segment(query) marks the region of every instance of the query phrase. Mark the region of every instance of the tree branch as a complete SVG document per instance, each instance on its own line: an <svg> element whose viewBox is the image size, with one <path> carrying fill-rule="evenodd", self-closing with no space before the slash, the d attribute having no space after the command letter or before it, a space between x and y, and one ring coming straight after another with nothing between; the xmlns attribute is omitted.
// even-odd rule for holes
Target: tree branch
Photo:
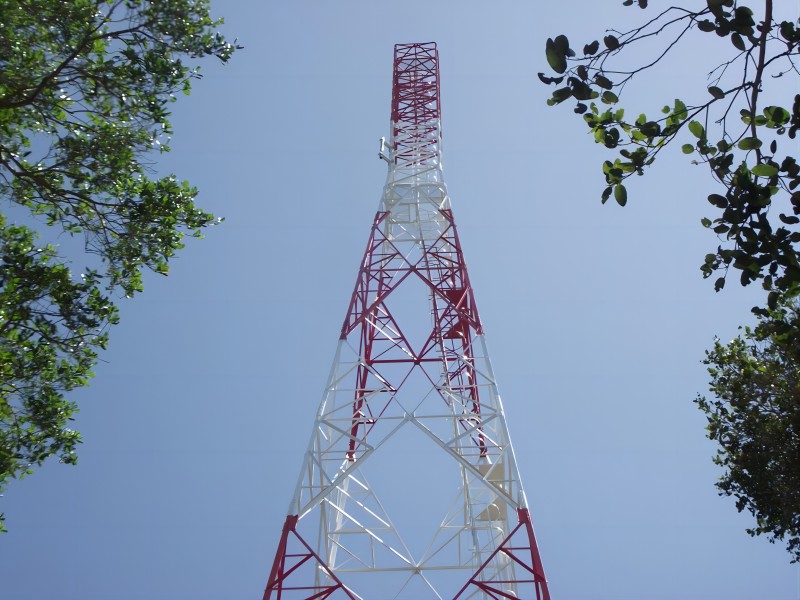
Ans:
<svg viewBox="0 0 800 600"><path fill-rule="evenodd" d="M759 51L752 91L750 104L751 114L751 122L750 124L752 137L758 137L755 121L756 117L758 96L760 91L761 83L765 65L767 39L772 27L772 18L773 0L765 0L765 14L761 34ZM756 148L757 162L762 163L762 154L760 148Z"/></svg>

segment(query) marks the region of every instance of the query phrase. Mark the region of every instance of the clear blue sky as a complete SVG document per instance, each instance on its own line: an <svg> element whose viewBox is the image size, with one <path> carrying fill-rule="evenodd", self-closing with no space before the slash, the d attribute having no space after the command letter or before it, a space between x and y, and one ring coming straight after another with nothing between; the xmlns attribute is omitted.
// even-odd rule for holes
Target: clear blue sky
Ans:
<svg viewBox="0 0 800 600"><path fill-rule="evenodd" d="M800 572L781 547L745 535L751 520L715 492L714 446L704 438L704 418L691 401L707 385L702 355L716 335L727 341L748 318L758 290L727 289L720 295L700 276L699 263L717 241L699 222L711 213L703 198L714 189L705 173L682 156L664 157L653 172L629 185L629 206L599 205L601 155L569 108L549 109L535 72L544 70L544 39L567 32L576 46L645 13L610 2L575 0L556 2L250 2L231 0L214 4L227 35L246 46L225 68L208 63L194 93L175 104L173 153L158 158L157 167L201 187L200 204L227 219L202 241L191 240L168 278L149 276L143 296L126 302L92 386L73 395L82 408L76 425L85 437L77 468L49 464L30 478L12 484L0 504L10 531L0 542L1 596L10 600L260 599L385 176L385 164L375 158L379 139L388 129L393 43L436 40L441 56L445 173L554 600L799 600ZM676 57L667 76L627 90L623 105L652 110L704 81L699 45Z"/></svg>

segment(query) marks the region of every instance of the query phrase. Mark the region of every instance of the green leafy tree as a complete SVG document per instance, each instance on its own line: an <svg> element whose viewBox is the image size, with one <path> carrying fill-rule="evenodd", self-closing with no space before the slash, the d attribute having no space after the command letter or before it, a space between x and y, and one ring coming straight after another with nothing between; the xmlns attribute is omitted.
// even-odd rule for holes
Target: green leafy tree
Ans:
<svg viewBox="0 0 800 600"><path fill-rule="evenodd" d="M671 6L638 27L622 32L610 29L602 39L585 44L579 57L564 34L546 41L546 59L558 76L538 75L545 84L557 86L547 104L556 105L571 100L596 141L616 155L601 165L606 184L600 196L604 203L612 196L623 207L628 201L625 179L642 174L670 144L709 168L710 175L722 185L720 191L707 197L717 216L701 221L722 240L715 252L707 254L701 268L704 278L717 273L715 288L720 291L730 268L738 269L743 286L759 279L770 293L769 302L774 307L780 294L800 285L800 233L797 226L800 221L800 166L797 162L797 133L800 128L800 94L788 97L780 105L763 103L764 87L777 77L798 75L796 62L800 46L800 28L790 20L778 21L773 17L773 0L756 0L761 16L738 0L707 0L692 10ZM627 111L620 106L624 88L642 72L653 69L693 33L729 49L730 59L719 65L709 65L709 86L688 96L676 89L683 99L668 99L659 116ZM647 8L647 0L637 0L638 7ZM633 0L624 0L623 5L633 6Z"/></svg>
<svg viewBox="0 0 800 600"><path fill-rule="evenodd" d="M208 0L6 0L0 4L0 201L16 215L27 213L24 224L12 224L0 215L0 491L10 478L24 475L51 455L73 464L80 436L68 427L76 406L64 398L65 392L87 384L98 354L107 344L107 326L117 321L117 310L109 296L121 293L131 296L142 290L142 270L149 269L166 275L169 261L182 246L184 235L198 236L216 218L194 205L197 190L173 176L152 179L148 164L153 151L166 151L171 132L169 107L177 92L188 94L199 69L186 63L210 55L227 62L237 47L215 31L220 22L210 17ZM31 223L45 225L83 238L93 266L73 272L67 259L53 246L40 244Z"/></svg>
<svg viewBox="0 0 800 600"><path fill-rule="evenodd" d="M719 397L714 403L698 398L698 404L709 416L708 436L721 446L716 461L727 470L718 484L721 493L736 497L738 510L748 509L757 519L751 534L770 534L771 540L788 538L788 549L794 560L800 558L800 489L798 432L800 321L797 317L797 299L800 295L800 168L797 162L800 121L800 94L775 91L773 83L781 77L796 77L800 40L798 22L776 19L774 0L696 0L689 9L672 5L628 31L609 30L576 53L565 34L546 40L546 59L555 76L539 74L541 82L555 87L547 104L554 106L570 101L596 142L613 153L602 165L605 184L600 195L603 204L613 197L621 207L628 202L627 178L645 173L667 147L678 149L696 164L705 166L720 188L707 198L714 213L701 221L720 241L714 251L707 253L700 267L703 277L716 275L715 290L723 289L732 266L743 286L759 280L767 293L767 308L754 307L761 324L727 346L717 343L707 356L712 378L710 390ZM655 70L693 35L729 56L720 64L708 64L708 83L700 90L676 90L657 115L622 108L624 88L645 72ZM648 0L624 0L623 5L647 9Z"/></svg>
<svg viewBox="0 0 800 600"><path fill-rule="evenodd" d="M782 300L769 314L760 316L758 325L753 329L745 328L744 333L725 346L717 341L705 360L711 377L710 390L717 398L711 401L699 396L696 401L707 416L709 437L720 445L714 461L724 468L724 475L717 484L720 494L735 497L738 511L748 510L756 518L756 526L747 531L752 535L767 534L772 542L784 540L794 562L800 562L800 302Z"/></svg>

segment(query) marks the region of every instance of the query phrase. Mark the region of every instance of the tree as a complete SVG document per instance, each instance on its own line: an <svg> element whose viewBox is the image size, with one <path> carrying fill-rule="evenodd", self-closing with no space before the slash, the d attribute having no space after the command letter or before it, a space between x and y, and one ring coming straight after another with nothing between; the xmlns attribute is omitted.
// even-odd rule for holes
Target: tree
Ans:
<svg viewBox="0 0 800 600"><path fill-rule="evenodd" d="M739 0L708 0L691 9L672 6L629 31L607 30L605 35L584 45L579 58L564 34L547 40L545 50L548 63L557 76L538 75L544 84L557 86L547 103L552 106L574 99L574 112L582 117L595 141L615 154L601 166L606 183L600 196L603 203L612 197L623 207L629 199L624 180L645 173L665 148L680 145L680 151L707 168L721 188L706 198L717 214L701 222L720 239L715 251L707 253L700 268L705 279L716 273L715 290L722 290L732 266L743 286L759 280L767 294L767 306L753 308L761 323L726 347L717 342L706 358L712 379L709 389L719 398L712 403L701 397L696 401L709 417L708 437L721 445L715 461L727 470L717 485L722 494L736 496L738 510L748 509L757 519L751 534L769 534L772 540L788 538L788 550L796 562L800 556L800 456L798 439L800 344L800 320L797 312L800 284L800 166L797 162L797 134L800 129L800 93L781 98L765 89L777 78L800 74L796 63L800 48L800 28L796 22L775 19L774 0L755 0L759 14ZM674 94L684 97L667 100L659 116L640 113L632 118L619 104L626 86L644 72L653 70L693 34L722 45L730 56L720 64L709 64L708 85L695 93L681 91ZM647 9L648 0L635 0L640 9ZM624 0L623 5L634 6L634 0Z"/></svg>
<svg viewBox="0 0 800 600"><path fill-rule="evenodd" d="M716 485L721 495L734 496L738 511L748 510L756 519L756 527L747 530L751 535L768 534L770 541L785 540L793 562L800 562L800 301L783 301L766 316L761 315L755 329L745 328L744 333L725 346L717 340L712 350L707 352L705 361L711 377L710 390L718 399L710 401L700 395L695 402L707 414L709 438L718 442L720 447L714 460L726 470Z"/></svg>
<svg viewBox="0 0 800 600"><path fill-rule="evenodd" d="M142 290L142 270L149 269L163 274L186 234L196 236L217 219L194 205L197 190L173 176L152 178L147 161L154 150L168 151L170 105L178 91L189 95L192 79L200 77L199 69L183 62L212 55L226 63L237 47L214 30L222 21L211 19L207 0L8 0L0 4L0 197L7 210L28 212L23 224L12 224L0 214L0 491L10 478L22 476L53 454L66 463L74 463L80 435L68 427L77 406L64 398L67 391L87 384L99 351L106 347L108 326L117 322L117 310L109 296L121 292L129 297ZM36 222L84 239L89 266L74 272L55 246L37 243Z"/></svg>
<svg viewBox="0 0 800 600"><path fill-rule="evenodd" d="M754 11L737 0L706 0L706 6L691 10L672 6L640 26L625 32L609 30L603 38L584 45L579 59L564 34L546 41L546 58L557 77L538 76L545 84L557 86L547 104L554 105L575 99L575 113L580 114L596 141L620 156L602 163L606 184L600 197L604 203L612 196L623 207L629 198L623 181L635 174L642 175L666 147L684 140L680 150L710 169L710 175L721 184L721 191L707 196L718 216L701 222L723 241L714 252L707 254L701 267L704 278L718 272L715 287L718 292L724 286L730 266L739 271L743 286L760 279L769 296L770 306L775 307L780 294L800 286L800 232L796 226L800 221L800 166L796 161L797 144L784 139L794 140L800 127L800 93L778 105L764 105L760 98L770 79L798 73L795 61L800 50L800 29L792 22L773 19L773 0L760 0L764 15L757 23ZM632 119L619 104L623 89L639 74L655 67L690 35L696 33L729 46L732 58L709 69L709 85L693 100L669 99L659 116L639 114ZM636 67L617 67L622 58L635 60ZM647 8L648 0L637 0L638 7ZM624 0L626 7L634 4L633 0Z"/></svg>

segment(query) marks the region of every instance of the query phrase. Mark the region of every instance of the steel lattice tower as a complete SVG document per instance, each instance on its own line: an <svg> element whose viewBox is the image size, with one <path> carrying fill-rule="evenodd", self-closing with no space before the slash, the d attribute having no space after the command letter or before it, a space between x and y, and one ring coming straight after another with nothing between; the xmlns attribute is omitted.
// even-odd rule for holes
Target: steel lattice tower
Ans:
<svg viewBox="0 0 800 600"><path fill-rule="evenodd" d="M390 139L381 143L380 157L389 163L387 180L343 325L333 364L264 594L264 599L440 600L503 599L550 600L527 505L442 174L438 55L435 43L395 45ZM381 452L393 452L391 440L410 429L429 442L428 451L445 457L456 483L443 503L440 525L426 536L429 543L422 552L411 551L379 498L379 486L369 483ZM425 323L403 322L404 304L411 300L425 307ZM410 505L427 492L410 480L406 491ZM419 462L421 473L427 460L410 451L398 459ZM407 289L420 292L415 299L402 292Z"/></svg>

